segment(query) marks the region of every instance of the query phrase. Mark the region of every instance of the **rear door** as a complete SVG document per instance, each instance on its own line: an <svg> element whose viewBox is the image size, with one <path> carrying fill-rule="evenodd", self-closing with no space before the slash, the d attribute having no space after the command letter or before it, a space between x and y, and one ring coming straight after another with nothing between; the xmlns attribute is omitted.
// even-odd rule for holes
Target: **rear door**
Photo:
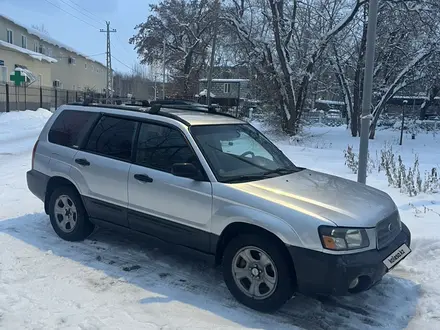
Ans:
<svg viewBox="0 0 440 330"><path fill-rule="evenodd" d="M49 176L59 176L67 179L71 181L70 173L74 158L78 151L79 142L98 118L100 114L95 112L65 109L58 114L50 128L47 134L47 139L41 138L38 144L37 156L35 159L35 168L40 171Z"/></svg>
<svg viewBox="0 0 440 330"><path fill-rule="evenodd" d="M128 227L127 212L128 201L127 188L127 182L136 131L138 123L136 121L120 117L104 114L93 129L83 147L75 156L72 168L71 175L80 186L84 201L90 217L115 224L121 226Z"/></svg>
<svg viewBox="0 0 440 330"><path fill-rule="evenodd" d="M128 180L129 202L129 222L131 228L159 237L167 241L204 251L208 251L210 226L212 207L212 190L209 180L201 181L171 175L171 166L175 163L182 163L191 162L203 172L202 167L196 155L182 132L175 128L155 123L142 123L140 128L135 159L130 169Z"/></svg>

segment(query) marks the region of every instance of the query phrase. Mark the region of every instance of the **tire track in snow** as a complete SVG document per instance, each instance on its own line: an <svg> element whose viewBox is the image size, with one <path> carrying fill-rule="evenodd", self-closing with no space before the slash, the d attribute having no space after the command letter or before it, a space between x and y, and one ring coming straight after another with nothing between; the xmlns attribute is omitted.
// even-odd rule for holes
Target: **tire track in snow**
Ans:
<svg viewBox="0 0 440 330"><path fill-rule="evenodd" d="M410 282L388 276L379 285L367 292L359 295L339 298L315 299L298 295L285 305L280 311L272 315L261 314L240 305L230 294L223 282L220 269L214 269L210 264L177 254L171 249L161 248L135 236L125 237L107 230L97 230L87 241L76 243L66 242L58 238L51 227L47 215L38 214L0 221L0 231L37 247L43 251L51 251L56 255L74 260L91 268L102 271L107 275L99 279L86 277L84 283L96 292L103 292L117 285L120 281L130 283L142 288L188 304L194 304L215 312L219 309L224 309L229 314L242 314L270 328L277 324L277 329L283 326L290 328L294 325L306 329L400 329L406 326L414 308L414 297L417 293L417 288Z"/></svg>

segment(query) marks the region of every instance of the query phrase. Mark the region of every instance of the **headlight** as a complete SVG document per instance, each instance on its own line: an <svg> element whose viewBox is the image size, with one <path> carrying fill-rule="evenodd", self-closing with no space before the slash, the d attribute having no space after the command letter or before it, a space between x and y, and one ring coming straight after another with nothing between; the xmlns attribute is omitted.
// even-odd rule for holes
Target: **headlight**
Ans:
<svg viewBox="0 0 440 330"><path fill-rule="evenodd" d="M369 241L367 233L365 229L355 228L340 228L336 227L320 226L319 229L319 233L323 247L326 249L339 251L342 250L351 250L364 248L369 246Z"/></svg>

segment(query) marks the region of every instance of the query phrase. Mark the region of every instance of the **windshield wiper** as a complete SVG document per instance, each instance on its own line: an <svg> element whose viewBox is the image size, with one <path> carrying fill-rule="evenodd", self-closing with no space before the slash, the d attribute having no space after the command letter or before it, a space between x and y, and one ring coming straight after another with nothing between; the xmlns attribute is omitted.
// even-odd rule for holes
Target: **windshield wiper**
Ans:
<svg viewBox="0 0 440 330"><path fill-rule="evenodd" d="M268 178L273 174L278 174L282 175L294 173L298 171L298 170L286 168L278 168L278 169L266 171L267 172L257 174L243 175L237 176L230 178L224 179L222 182L228 183L245 181L248 180L259 180Z"/></svg>
<svg viewBox="0 0 440 330"><path fill-rule="evenodd" d="M300 170L292 168L276 168L278 169L270 170L264 173L264 175L277 174L281 174L281 175L294 173Z"/></svg>
<svg viewBox="0 0 440 330"><path fill-rule="evenodd" d="M267 177L267 176L264 172L263 174L247 175L234 176L234 177L224 179L220 182L227 183L237 183L252 180L257 180L266 179Z"/></svg>

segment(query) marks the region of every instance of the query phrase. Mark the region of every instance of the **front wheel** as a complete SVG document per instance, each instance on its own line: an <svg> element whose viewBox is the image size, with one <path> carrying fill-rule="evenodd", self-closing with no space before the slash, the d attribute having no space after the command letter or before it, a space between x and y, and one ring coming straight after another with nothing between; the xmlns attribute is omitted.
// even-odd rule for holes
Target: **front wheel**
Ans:
<svg viewBox="0 0 440 330"><path fill-rule="evenodd" d="M263 312L271 312L275 311L285 304L293 295L294 285L292 277L292 271L289 267L290 263L288 262L280 244L269 237L257 235L240 235L231 240L225 250L223 261L223 271L225 283L232 294L238 301L250 308Z"/></svg>

